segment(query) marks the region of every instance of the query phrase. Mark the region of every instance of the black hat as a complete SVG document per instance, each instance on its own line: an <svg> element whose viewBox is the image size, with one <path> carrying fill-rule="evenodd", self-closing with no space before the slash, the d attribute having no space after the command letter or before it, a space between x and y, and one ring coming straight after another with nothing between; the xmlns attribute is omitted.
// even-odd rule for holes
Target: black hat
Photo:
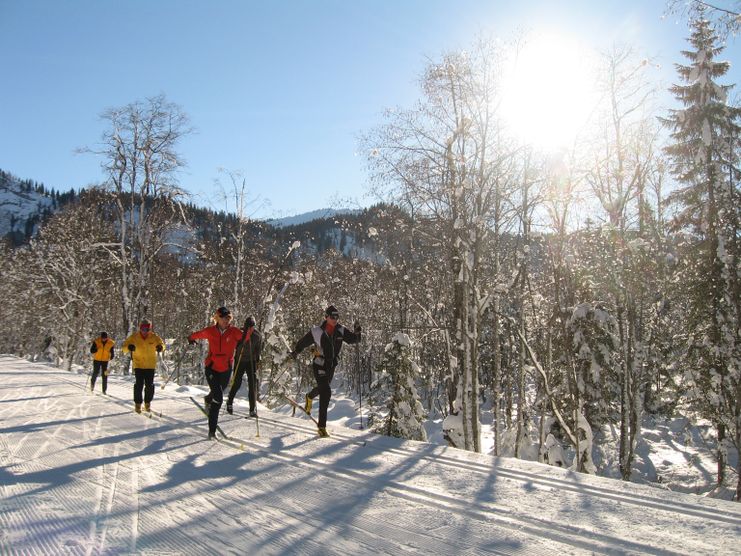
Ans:
<svg viewBox="0 0 741 556"><path fill-rule="evenodd" d="M245 330L255 326L256 324L255 320L252 316L248 316L245 321L244 326Z"/></svg>
<svg viewBox="0 0 741 556"><path fill-rule="evenodd" d="M325 309L325 316L331 316L336 318L339 317L339 313L335 306L331 305Z"/></svg>
<svg viewBox="0 0 741 556"><path fill-rule="evenodd" d="M100 334L100 337L103 338L107 338L108 336L107 332L106 331L102 331Z"/></svg>
<svg viewBox="0 0 741 556"><path fill-rule="evenodd" d="M220 317L224 317L231 316L231 313L229 309L223 306L219 307L216 311L216 315Z"/></svg>

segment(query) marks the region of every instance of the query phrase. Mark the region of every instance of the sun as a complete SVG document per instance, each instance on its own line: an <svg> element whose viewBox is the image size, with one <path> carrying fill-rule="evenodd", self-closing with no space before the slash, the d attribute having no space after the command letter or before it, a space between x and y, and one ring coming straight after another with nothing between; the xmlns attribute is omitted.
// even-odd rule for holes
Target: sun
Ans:
<svg viewBox="0 0 741 556"><path fill-rule="evenodd" d="M529 36L527 42L516 52L504 77L502 108L505 120L519 139L537 148L550 151L560 149L571 143L587 122L596 105L597 98L594 65L590 50L573 38L549 33Z"/></svg>

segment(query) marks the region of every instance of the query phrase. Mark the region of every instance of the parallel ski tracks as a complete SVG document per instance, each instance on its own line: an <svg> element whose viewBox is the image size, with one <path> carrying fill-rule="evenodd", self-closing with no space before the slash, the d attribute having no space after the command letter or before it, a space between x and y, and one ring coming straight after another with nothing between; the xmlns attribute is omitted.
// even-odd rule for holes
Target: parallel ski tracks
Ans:
<svg viewBox="0 0 741 556"><path fill-rule="evenodd" d="M574 486L573 482L522 471L502 468L459 459L441 454L430 455L413 448L376 447L371 438L366 443L368 448L383 452L401 455L414 455L419 459L450 468L463 469L486 476L496 475L527 483L588 495L593 495L629 504L677 513L690 516L738 525L741 520L741 510L736 512L713 508L703 509L690 504L664 500L646 495L626 494L598 486L583 484ZM314 427L304 427L299 425L287 424L282 421L261 417L262 422L281 428L289 428L305 432L311 431ZM333 431L330 438L353 443L363 442L354 437Z"/></svg>
<svg viewBox="0 0 741 556"><path fill-rule="evenodd" d="M626 549L640 553L664 555L677 554L675 552L613 536L519 514L506 507L492 503L486 503L469 500L462 500L446 494L437 493L389 479L385 484L384 493L418 504L423 504L429 508L454 513L459 516L474 519L498 526L503 532L514 531L540 539L555 542L588 552L595 552L609 554L624 554ZM316 465L302 457L272 452L257 442L230 435L229 438L220 438L219 442L239 450L249 447L265 457L298 467L314 471ZM355 487L362 488L367 485L367 477L361 472L345 469L326 467L322 470L325 476L330 475L337 480L350 483ZM151 418L201 431L202 426L191 424L163 413L158 416L154 414ZM270 419L281 428L293 429L298 432L307 432L301 427L296 427ZM170 400L185 404L187 400L175 399ZM326 439L316 441L326 442Z"/></svg>
<svg viewBox="0 0 741 556"><path fill-rule="evenodd" d="M669 554L675 552L613 536L519 514L508 508L492 503L467 500L463 501L446 494L437 493L389 479L384 490L390 495L486 522L496 521L502 526L545 539L565 544L581 550L608 553L623 553L627 550L655 554ZM738 525L741 512L697 508L688 504L668 502L655 497L617 493L602 487L591 485L574 485L567 481L539 476L534 473L492 467L439 454L429 455L412 448L383 447L377 450L401 455L413 455L419 460L424 460L444 467L468 470L472 472L489 476L493 473L525 483L533 483L586 495L592 495L638 506L662 510L667 512ZM295 466L313 469L313 464L300 457L268 451L259 443L231 435L228 439L220 439L221 443L243 451L246 445L267 457L289 463ZM347 469L330 468L324 470L339 480L347 481L359 486L366 485L367 479L362 473ZM261 421L275 427L305 433L316 434L314 428L260 416ZM163 414L151 414L151 418L197 430L203 427ZM340 441L348 443L359 443L351 436L334 433L331 438L320 441ZM172 401L190 405L189 399L168 398ZM124 405L129 404L109 395L111 401ZM366 445L374 449L372 441Z"/></svg>

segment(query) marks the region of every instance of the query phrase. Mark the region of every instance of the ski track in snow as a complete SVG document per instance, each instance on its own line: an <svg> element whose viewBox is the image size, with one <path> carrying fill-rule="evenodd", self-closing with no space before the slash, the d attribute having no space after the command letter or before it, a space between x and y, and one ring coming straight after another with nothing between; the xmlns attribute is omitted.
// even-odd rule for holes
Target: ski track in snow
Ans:
<svg viewBox="0 0 741 556"><path fill-rule="evenodd" d="M261 410L261 437L255 438L255 420L222 413L220 424L230 438L207 442L205 418L184 393L156 388L152 415L133 413L130 377L109 376L108 396L89 393L87 377L8 356L0 356L0 450L0 553L19 554L327 554L412 553L457 554L734 554L741 539L741 507L737 504L578 474L545 465L477 454L335 427L331 439L319 439L308 417L297 418Z"/></svg>

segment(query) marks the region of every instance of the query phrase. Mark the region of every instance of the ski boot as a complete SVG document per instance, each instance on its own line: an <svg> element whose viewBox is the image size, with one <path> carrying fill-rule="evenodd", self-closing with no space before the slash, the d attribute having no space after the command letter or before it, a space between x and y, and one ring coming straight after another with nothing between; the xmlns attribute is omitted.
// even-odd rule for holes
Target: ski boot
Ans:
<svg viewBox="0 0 741 556"><path fill-rule="evenodd" d="M233 415L233 403L228 401L226 405L226 410L228 414Z"/></svg>
<svg viewBox="0 0 741 556"><path fill-rule="evenodd" d="M144 410L147 412L151 412L150 404L149 402L145 402L144 405Z"/></svg>
<svg viewBox="0 0 741 556"><path fill-rule="evenodd" d="M136 413L141 413L141 404L139 403L135 403L135 409L134 409Z"/></svg>
<svg viewBox="0 0 741 556"><path fill-rule="evenodd" d="M330 436L325 427L319 427L318 429L318 433L319 437L326 438L330 437Z"/></svg>
<svg viewBox="0 0 741 556"><path fill-rule="evenodd" d="M255 409L251 409L249 412L249 416L252 417L256 418L257 417L257 413Z"/></svg>
<svg viewBox="0 0 741 556"><path fill-rule="evenodd" d="M211 441L215 441L216 439L216 434L209 431L207 439Z"/></svg>

